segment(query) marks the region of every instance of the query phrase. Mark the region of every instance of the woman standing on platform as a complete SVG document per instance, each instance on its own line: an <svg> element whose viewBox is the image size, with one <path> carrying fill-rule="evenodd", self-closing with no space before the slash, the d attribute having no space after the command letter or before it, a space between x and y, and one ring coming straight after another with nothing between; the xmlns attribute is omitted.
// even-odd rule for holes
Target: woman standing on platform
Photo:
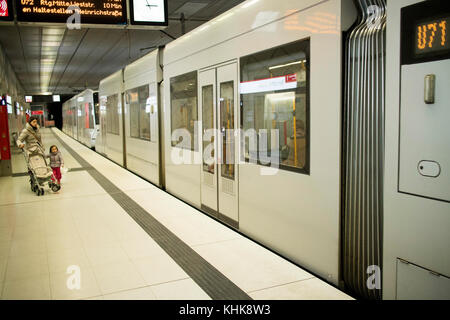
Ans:
<svg viewBox="0 0 450 320"><path fill-rule="evenodd" d="M44 157L45 152L41 137L41 134L39 128L38 121L37 117L31 116L26 126L22 131L17 141L18 148L24 148L26 142L26 150L30 153L41 153Z"/></svg>

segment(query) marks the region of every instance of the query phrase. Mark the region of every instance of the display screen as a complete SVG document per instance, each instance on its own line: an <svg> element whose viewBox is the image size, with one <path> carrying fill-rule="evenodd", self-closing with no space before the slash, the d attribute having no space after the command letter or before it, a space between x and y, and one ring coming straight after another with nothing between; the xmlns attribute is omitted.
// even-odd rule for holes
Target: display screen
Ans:
<svg viewBox="0 0 450 320"><path fill-rule="evenodd" d="M423 54L445 50L450 50L450 44L448 31L450 19L450 17L447 18L430 20L417 24L416 29L416 38L415 54Z"/></svg>
<svg viewBox="0 0 450 320"><path fill-rule="evenodd" d="M70 6L79 6L80 24L126 24L127 20L126 7L126 0L84 0L80 1L52 0L16 0L17 18L18 21L36 22L46 22L50 23L59 22L67 22L69 17L74 16L75 10L67 11ZM73 23L77 19L70 21Z"/></svg>
<svg viewBox="0 0 450 320"><path fill-rule="evenodd" d="M10 0L0 0L0 21L9 21L13 20L12 4L11 4Z"/></svg>
<svg viewBox="0 0 450 320"><path fill-rule="evenodd" d="M131 24L143 25L158 26L168 26L168 21L167 0L130 0Z"/></svg>
<svg viewBox="0 0 450 320"><path fill-rule="evenodd" d="M401 9L401 61L402 65L408 65L442 60L450 58L450 42L449 37L450 15L450 1L434 0L428 0L405 7Z"/></svg>

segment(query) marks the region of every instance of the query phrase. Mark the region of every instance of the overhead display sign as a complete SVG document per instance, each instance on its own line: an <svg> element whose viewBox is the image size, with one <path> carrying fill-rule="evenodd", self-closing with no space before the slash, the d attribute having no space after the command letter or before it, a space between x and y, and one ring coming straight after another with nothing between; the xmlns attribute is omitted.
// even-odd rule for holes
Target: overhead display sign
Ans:
<svg viewBox="0 0 450 320"><path fill-rule="evenodd" d="M0 0L0 21L12 21L14 17L13 13L13 9L12 5L11 0Z"/></svg>
<svg viewBox="0 0 450 320"><path fill-rule="evenodd" d="M17 20L24 22L41 22L54 23L67 22L71 16L70 23L77 23L77 11L79 14L79 20L80 24L107 24L114 25L127 23L127 13L126 0L82 0L78 1L54 0L16 0ZM79 10L75 10L74 6L78 6Z"/></svg>
<svg viewBox="0 0 450 320"><path fill-rule="evenodd" d="M32 96L25 96L25 102L28 103L32 103L32 99L33 101Z"/></svg>
<svg viewBox="0 0 450 320"><path fill-rule="evenodd" d="M130 0L130 23L133 25L163 26L168 26L168 15L167 0Z"/></svg>

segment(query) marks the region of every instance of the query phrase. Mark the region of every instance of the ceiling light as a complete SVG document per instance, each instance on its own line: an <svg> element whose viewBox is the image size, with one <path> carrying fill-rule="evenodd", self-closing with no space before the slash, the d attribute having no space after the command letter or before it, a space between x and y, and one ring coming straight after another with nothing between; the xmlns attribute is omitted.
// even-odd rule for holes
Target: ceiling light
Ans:
<svg viewBox="0 0 450 320"><path fill-rule="evenodd" d="M45 35L63 35L65 31L65 29L63 28L44 28L43 33Z"/></svg>
<svg viewBox="0 0 450 320"><path fill-rule="evenodd" d="M42 38L43 41L61 41L63 37L62 35L43 35Z"/></svg>
<svg viewBox="0 0 450 320"><path fill-rule="evenodd" d="M269 70L271 70L285 67L298 64L305 63L306 61L307 60L303 60L295 62L282 65L275 66L271 67L269 67Z"/></svg>
<svg viewBox="0 0 450 320"><path fill-rule="evenodd" d="M59 47L61 43L62 42L52 41L43 41L42 44L42 46L49 47Z"/></svg>

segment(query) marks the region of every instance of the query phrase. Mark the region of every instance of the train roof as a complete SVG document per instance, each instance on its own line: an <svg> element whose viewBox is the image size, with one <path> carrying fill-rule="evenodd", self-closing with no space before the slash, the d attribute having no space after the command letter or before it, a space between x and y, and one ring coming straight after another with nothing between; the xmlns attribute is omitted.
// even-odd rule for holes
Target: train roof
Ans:
<svg viewBox="0 0 450 320"><path fill-rule="evenodd" d="M227 41L240 35L261 27L290 15L294 14L319 4L324 1L318 0L285 0L281 1L267 0L248 0L206 23L177 39L167 45L164 54L164 66L188 56Z"/></svg>

